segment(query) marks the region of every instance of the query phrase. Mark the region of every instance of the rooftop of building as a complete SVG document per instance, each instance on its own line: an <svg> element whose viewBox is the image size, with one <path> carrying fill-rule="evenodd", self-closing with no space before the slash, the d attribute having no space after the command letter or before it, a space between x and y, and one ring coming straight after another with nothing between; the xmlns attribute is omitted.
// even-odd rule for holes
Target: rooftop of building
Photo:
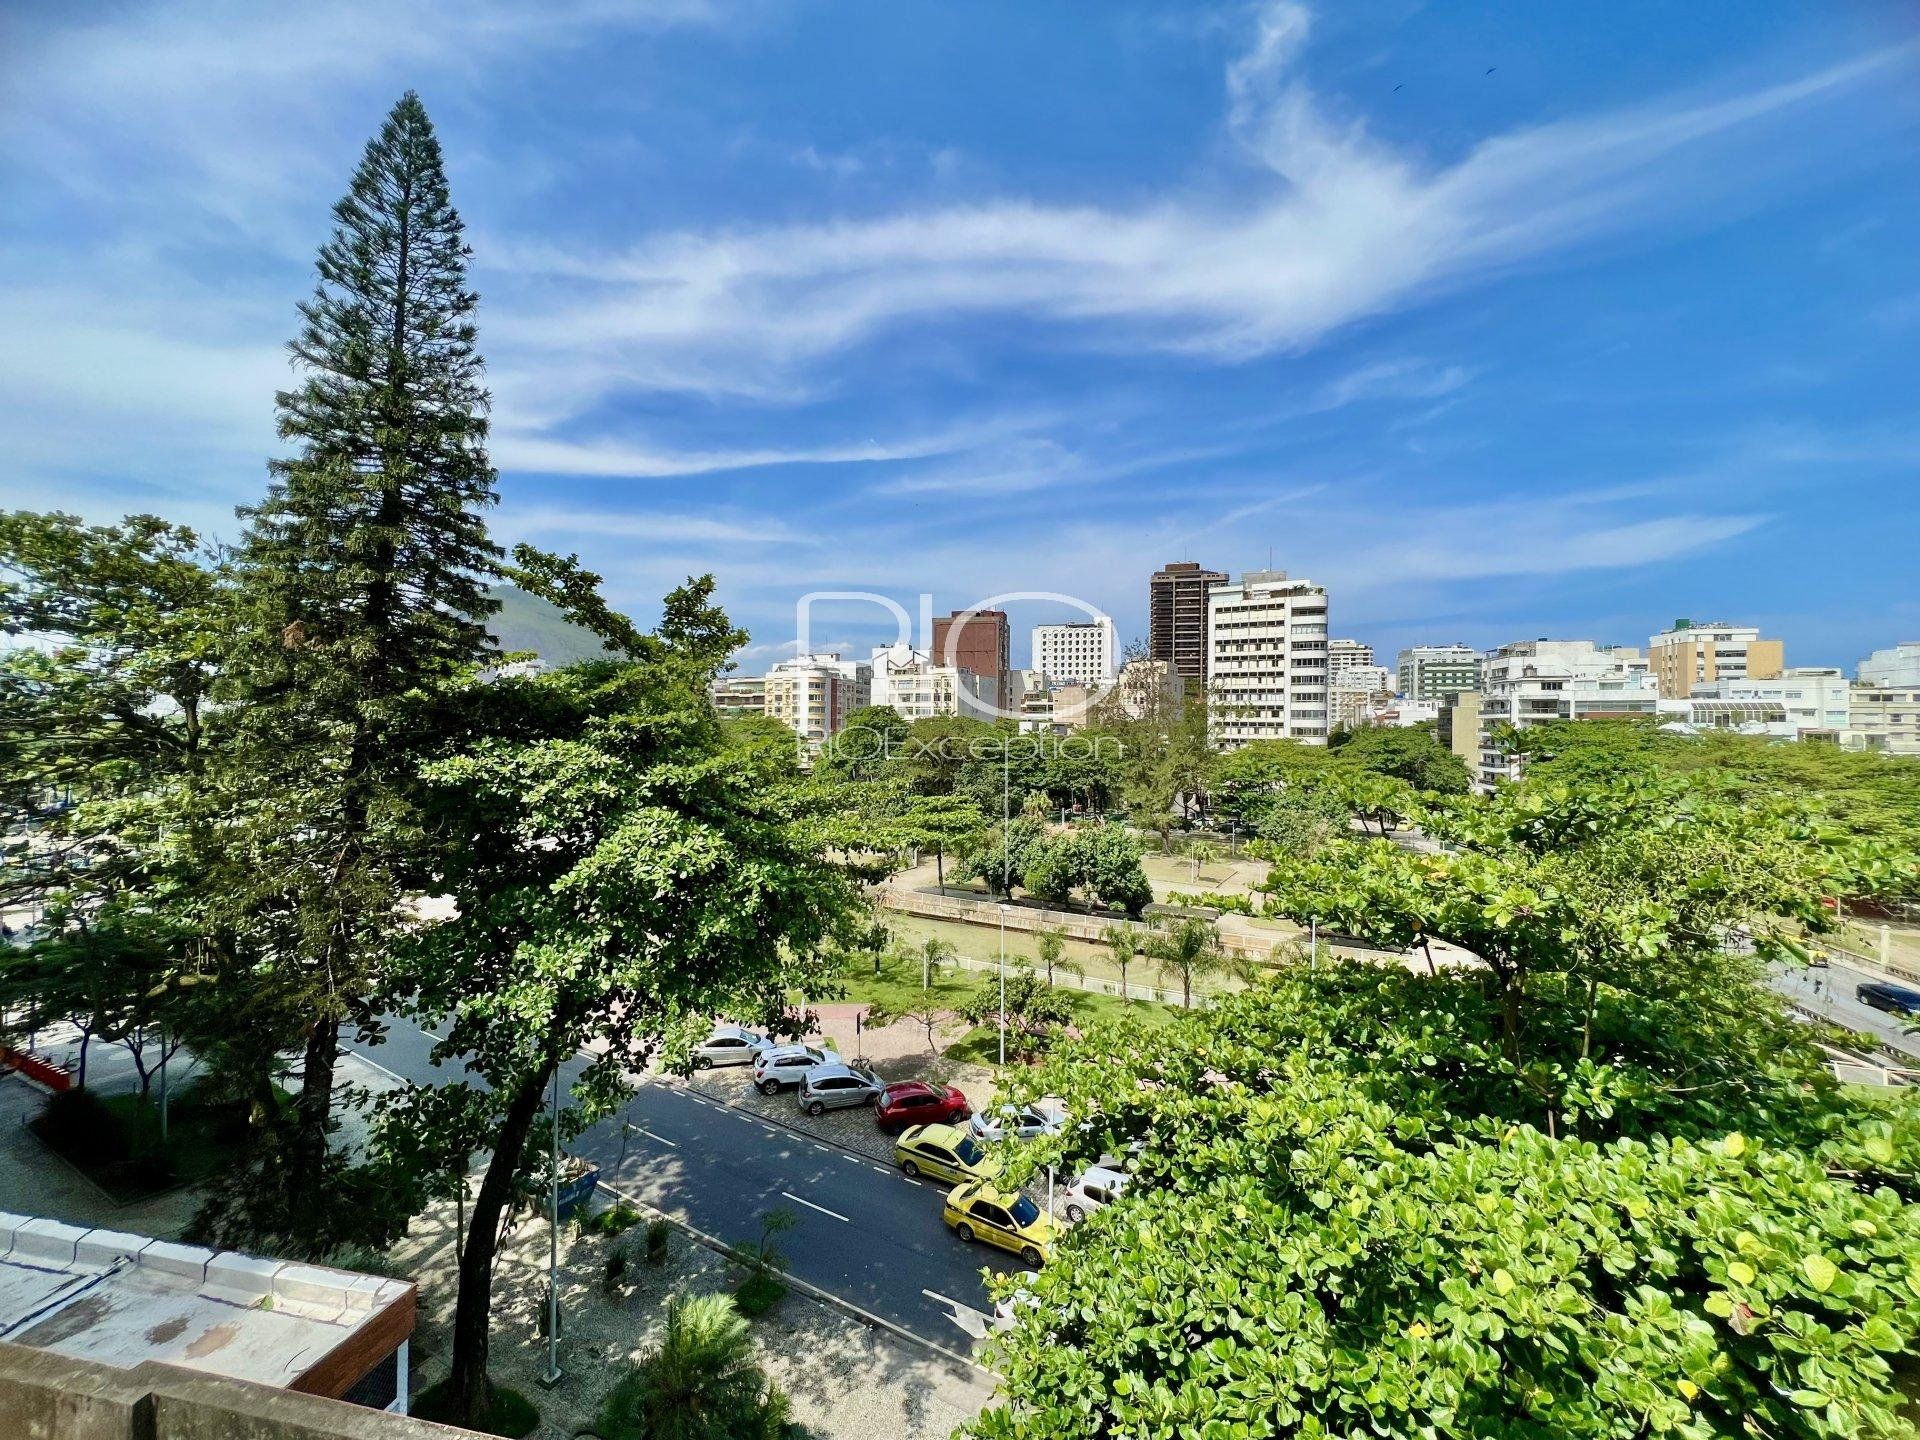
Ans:
<svg viewBox="0 0 1920 1440"><path fill-rule="evenodd" d="M284 1388L316 1388L303 1382L322 1370L336 1352L383 1331L385 1338L371 1348L373 1360L391 1351L412 1329L416 1289L405 1281L170 1242L124 1232L82 1228L47 1219L0 1212L0 1340L126 1368L148 1360Z"/></svg>

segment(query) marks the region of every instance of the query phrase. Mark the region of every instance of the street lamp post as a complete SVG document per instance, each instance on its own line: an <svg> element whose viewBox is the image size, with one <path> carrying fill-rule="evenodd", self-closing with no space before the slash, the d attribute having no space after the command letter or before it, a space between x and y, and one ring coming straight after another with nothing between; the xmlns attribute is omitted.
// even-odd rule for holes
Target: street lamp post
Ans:
<svg viewBox="0 0 1920 1440"><path fill-rule="evenodd" d="M550 1232L547 1366L544 1374L539 1377L543 1388L553 1388L563 1377L557 1358L558 1332L560 1324L557 1270L557 1241L559 1225L559 1194L561 1182L559 1139L559 1066L556 1060L553 1069L551 1100L552 1119L550 1149Z"/></svg>
<svg viewBox="0 0 1920 1440"><path fill-rule="evenodd" d="M1010 736L1003 739L1003 898L999 907L1000 931L998 1030L998 1063L1004 1069L1005 1061L1006 1017L1006 920L1011 889L1010 874Z"/></svg>

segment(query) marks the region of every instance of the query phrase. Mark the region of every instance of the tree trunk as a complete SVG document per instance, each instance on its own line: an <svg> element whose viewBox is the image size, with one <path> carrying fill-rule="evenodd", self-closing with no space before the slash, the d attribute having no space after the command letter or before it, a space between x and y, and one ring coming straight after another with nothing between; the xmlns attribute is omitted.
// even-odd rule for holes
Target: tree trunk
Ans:
<svg viewBox="0 0 1920 1440"><path fill-rule="evenodd" d="M326 1154L338 1050L339 1020L330 1016L315 1019L304 1047L290 1194L301 1203L320 1194Z"/></svg>
<svg viewBox="0 0 1920 1440"><path fill-rule="evenodd" d="M935 847L936 855L937 889L943 894L945 889L944 880L943 846L937 843Z"/></svg>
<svg viewBox="0 0 1920 1440"><path fill-rule="evenodd" d="M89 1050L92 1033L90 1028L82 1028L81 1033L77 1074L77 1089L83 1092L86 1088L87 1080Z"/></svg>
<svg viewBox="0 0 1920 1440"><path fill-rule="evenodd" d="M459 1262L449 1387L455 1406L448 1418L455 1424L472 1422L485 1412L489 1388L487 1370L493 1265L500 1234L500 1222L511 1195L513 1178L553 1068L548 1064L524 1081L512 1098L486 1172L467 1221L467 1234Z"/></svg>

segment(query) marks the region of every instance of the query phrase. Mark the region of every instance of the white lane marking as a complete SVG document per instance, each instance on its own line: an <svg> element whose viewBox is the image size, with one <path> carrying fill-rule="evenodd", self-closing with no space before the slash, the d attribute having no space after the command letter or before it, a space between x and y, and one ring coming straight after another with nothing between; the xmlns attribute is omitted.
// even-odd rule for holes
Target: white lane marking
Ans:
<svg viewBox="0 0 1920 1440"><path fill-rule="evenodd" d="M844 1223L851 1223L847 1217L803 1198L786 1191L780 1193L786 1198Z"/></svg>
<svg viewBox="0 0 1920 1440"><path fill-rule="evenodd" d="M678 1143L643 1127L635 1126L634 1128L637 1132L672 1148L679 1148Z"/></svg>
<svg viewBox="0 0 1920 1440"><path fill-rule="evenodd" d="M922 1295L950 1309L949 1320L960 1330L974 1340L983 1339L992 1329L995 1323L993 1317L989 1314L928 1289L922 1289Z"/></svg>
<svg viewBox="0 0 1920 1440"><path fill-rule="evenodd" d="M972 1306L967 1305L952 1298L931 1290L923 1288L921 1292L926 1297L954 1308L955 1310L974 1315L985 1321L991 1321L991 1315Z"/></svg>
<svg viewBox="0 0 1920 1440"><path fill-rule="evenodd" d="M871 1167L883 1174L893 1174L892 1168L875 1164Z"/></svg>

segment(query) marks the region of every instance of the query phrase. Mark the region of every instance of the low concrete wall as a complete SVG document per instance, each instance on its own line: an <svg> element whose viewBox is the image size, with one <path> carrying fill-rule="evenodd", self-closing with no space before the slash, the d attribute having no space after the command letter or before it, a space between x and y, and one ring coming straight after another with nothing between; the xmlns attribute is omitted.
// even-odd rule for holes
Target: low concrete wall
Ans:
<svg viewBox="0 0 1920 1440"><path fill-rule="evenodd" d="M942 919L996 930L1000 922L997 901L933 894L905 887L884 887L877 893L881 907L930 919ZM1144 933L1148 927L1138 922L1128 922L1122 915L1053 910L1015 902L1009 906L1005 924L1010 931L1029 932L1051 927L1063 928L1069 938L1095 944L1101 943L1101 931L1108 926L1132 923ZM1264 960L1276 936L1247 937L1222 930L1219 940L1228 951ZM1179 907L1156 904L1148 913L1175 914L1191 913Z"/></svg>
<svg viewBox="0 0 1920 1440"><path fill-rule="evenodd" d="M17 1440L458 1440L471 1432L242 1381L218 1378L149 1361L128 1370L0 1342L0 1433Z"/></svg>

